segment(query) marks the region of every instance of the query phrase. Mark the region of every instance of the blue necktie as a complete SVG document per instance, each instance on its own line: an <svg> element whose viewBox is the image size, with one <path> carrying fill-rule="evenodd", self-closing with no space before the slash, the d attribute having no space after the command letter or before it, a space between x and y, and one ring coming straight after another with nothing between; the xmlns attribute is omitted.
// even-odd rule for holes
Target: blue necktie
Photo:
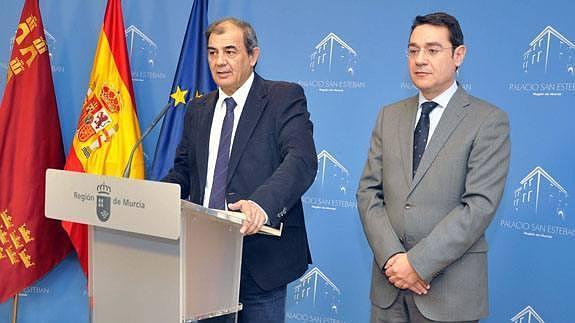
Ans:
<svg viewBox="0 0 575 323"><path fill-rule="evenodd" d="M414 177L417 169L426 147L430 126L429 114L438 104L432 101L429 101L422 103L421 115L414 131L413 150L413 159L412 176Z"/></svg>
<svg viewBox="0 0 575 323"><path fill-rule="evenodd" d="M216 209L225 210L225 199L230 151L231 142L234 120L234 109L237 105L232 97L229 97L224 100L226 104L226 113L222 125L218 151L215 167L210 197L208 207Z"/></svg>

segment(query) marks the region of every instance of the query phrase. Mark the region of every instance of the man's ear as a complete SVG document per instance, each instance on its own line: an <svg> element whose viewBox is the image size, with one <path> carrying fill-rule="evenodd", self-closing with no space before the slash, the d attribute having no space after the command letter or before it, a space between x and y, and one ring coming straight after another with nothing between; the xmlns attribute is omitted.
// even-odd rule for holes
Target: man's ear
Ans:
<svg viewBox="0 0 575 323"><path fill-rule="evenodd" d="M251 66L254 68L258 60L260 53L260 48L258 47L256 47L252 49L252 53L250 54L249 55L249 61Z"/></svg>
<svg viewBox="0 0 575 323"><path fill-rule="evenodd" d="M461 45L454 49L453 57L455 62L455 64L458 68L459 67L462 65L466 52L466 47L463 45Z"/></svg>

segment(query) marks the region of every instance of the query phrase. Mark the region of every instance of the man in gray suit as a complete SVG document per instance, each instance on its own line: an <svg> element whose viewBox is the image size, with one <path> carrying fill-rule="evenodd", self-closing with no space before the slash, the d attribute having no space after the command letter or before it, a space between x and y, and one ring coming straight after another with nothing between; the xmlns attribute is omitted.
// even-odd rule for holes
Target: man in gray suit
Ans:
<svg viewBox="0 0 575 323"><path fill-rule="evenodd" d="M456 71L463 61L466 51L459 23L454 17L444 13L434 13L424 16L417 16L412 25L408 48L409 71L413 83L420 90L418 95L385 107L380 111L372 135L368 157L357 194L358 206L365 233L374 255L371 291L372 311L371 322L475 322L488 314L487 285L487 245L484 234L500 202L508 169L510 150L508 118L504 112L491 104L469 95L456 82Z"/></svg>

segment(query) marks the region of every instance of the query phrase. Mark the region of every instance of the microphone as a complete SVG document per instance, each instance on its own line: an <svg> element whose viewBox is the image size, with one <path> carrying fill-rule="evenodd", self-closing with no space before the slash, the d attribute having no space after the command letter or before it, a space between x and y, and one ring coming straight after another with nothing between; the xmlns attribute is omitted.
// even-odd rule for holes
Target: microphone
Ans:
<svg viewBox="0 0 575 323"><path fill-rule="evenodd" d="M124 170L122 177L127 179L130 175L131 170L131 166L135 151L137 148L147 136L163 117L167 112L172 105L173 104L169 101L162 109L145 131L140 137L138 141L134 145L130 153L129 158Z"/></svg>

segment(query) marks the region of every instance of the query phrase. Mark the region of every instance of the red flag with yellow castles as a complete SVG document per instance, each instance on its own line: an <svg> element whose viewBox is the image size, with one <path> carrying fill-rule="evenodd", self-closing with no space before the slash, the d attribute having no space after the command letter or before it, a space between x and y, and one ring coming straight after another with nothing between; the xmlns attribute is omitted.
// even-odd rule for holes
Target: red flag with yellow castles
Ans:
<svg viewBox="0 0 575 323"><path fill-rule="evenodd" d="M114 176L122 176L123 170L128 161L130 151L140 136L140 131L137 116L127 50L121 4L121 0L108 0L103 27L101 31L94 59L89 85L78 123L76 132L64 169L82 172ZM87 227L84 225L66 222L62 222L62 226L68 233L78 255L79 260L84 272L88 274L88 246ZM135 153L131 168L130 178L144 178L144 162L142 150L140 146Z"/></svg>
<svg viewBox="0 0 575 323"><path fill-rule="evenodd" d="M37 0L26 0L21 15L14 41L8 69L7 81L0 109L0 304L43 276L62 260L71 249L70 242L59 221L44 218L45 172L47 168L62 168L64 164L64 153L57 107L52 78L49 55L41 16Z"/></svg>

